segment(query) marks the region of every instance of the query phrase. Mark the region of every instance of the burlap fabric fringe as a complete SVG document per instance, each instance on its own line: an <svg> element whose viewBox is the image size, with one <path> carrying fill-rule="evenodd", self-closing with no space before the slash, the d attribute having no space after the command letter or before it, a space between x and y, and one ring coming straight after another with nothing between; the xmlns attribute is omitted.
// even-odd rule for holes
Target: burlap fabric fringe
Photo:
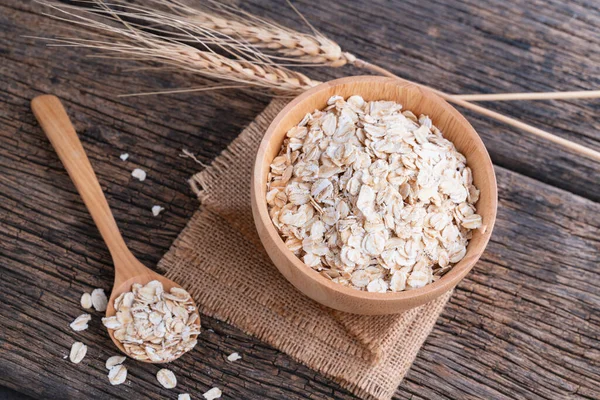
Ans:
<svg viewBox="0 0 600 400"><path fill-rule="evenodd" d="M191 179L192 188L201 200L201 206L165 256L158 265L169 278L181 283L195 297L202 313L225 321L285 352L295 359L331 378L347 389L365 399L390 399L414 360L419 349L435 323L450 294L418 308L395 316L362 316L333 311L318 304L301 294L281 276L264 251L255 230L250 207L250 182L255 153L266 129L285 104L284 100L274 100L211 165Z"/></svg>

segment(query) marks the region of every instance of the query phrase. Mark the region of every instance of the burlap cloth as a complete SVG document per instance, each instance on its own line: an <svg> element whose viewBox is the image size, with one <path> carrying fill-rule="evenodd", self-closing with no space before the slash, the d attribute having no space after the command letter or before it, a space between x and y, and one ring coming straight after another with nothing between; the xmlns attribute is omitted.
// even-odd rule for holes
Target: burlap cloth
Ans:
<svg viewBox="0 0 600 400"><path fill-rule="evenodd" d="M418 351L434 325L450 294L418 308L394 316L362 316L338 312L324 307L306 297L285 280L268 258L255 231L250 204L250 184L254 158L265 130L285 104L284 100L274 100L210 166L191 178L191 185L201 201L201 208L195 214L158 265L168 277L182 284L196 299L202 313L225 321L285 352L295 359L331 378L345 388L365 399L390 399L415 358Z"/></svg>

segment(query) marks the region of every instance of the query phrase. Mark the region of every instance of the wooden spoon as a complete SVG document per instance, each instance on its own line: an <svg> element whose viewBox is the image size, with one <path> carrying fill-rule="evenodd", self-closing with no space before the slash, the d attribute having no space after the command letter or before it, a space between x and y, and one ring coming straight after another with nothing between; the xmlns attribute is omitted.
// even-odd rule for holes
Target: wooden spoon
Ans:
<svg viewBox="0 0 600 400"><path fill-rule="evenodd" d="M106 317L115 316L114 301L117 296L124 292L130 291L133 283L146 284L154 279L161 282L166 293L173 287L181 287L180 285L151 270L138 261L127 247L121 235L95 174L68 116L59 99L52 95L42 95L32 99L31 106L34 114L61 160L84 202L109 250L113 260L115 269L115 278L113 287L106 311ZM123 345L115 339L113 330L109 328L109 334L114 343L122 352L127 353ZM170 362L178 357L174 357L163 362ZM201 319L197 318L198 326Z"/></svg>

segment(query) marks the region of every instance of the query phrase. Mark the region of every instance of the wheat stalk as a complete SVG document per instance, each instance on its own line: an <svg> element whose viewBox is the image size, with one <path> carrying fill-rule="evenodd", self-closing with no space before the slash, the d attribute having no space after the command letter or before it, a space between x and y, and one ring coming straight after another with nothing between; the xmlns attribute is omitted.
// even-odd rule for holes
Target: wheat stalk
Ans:
<svg viewBox="0 0 600 400"><path fill-rule="evenodd" d="M581 99L587 99L600 98L600 90L584 90L582 91L545 92L530 92L486 94L471 94L453 95L454 98L469 101L502 101L525 100L558 100Z"/></svg>

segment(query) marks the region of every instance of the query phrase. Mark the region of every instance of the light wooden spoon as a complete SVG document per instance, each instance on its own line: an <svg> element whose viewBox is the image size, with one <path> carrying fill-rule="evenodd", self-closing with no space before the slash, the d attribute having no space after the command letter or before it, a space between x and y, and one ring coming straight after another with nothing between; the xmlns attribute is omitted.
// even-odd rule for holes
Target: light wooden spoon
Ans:
<svg viewBox="0 0 600 400"><path fill-rule="evenodd" d="M117 296L124 292L130 291L133 283L145 284L153 280L161 282L166 293L173 287L181 287L180 285L151 270L138 261L127 247L121 235L95 174L68 116L59 99L52 95L42 95L32 99L31 106L34 114L69 174L103 238L109 250L113 260L115 269L115 278L113 287L106 311L106 317L115 315L114 301ZM108 329L110 336L114 343L123 353L128 354L123 346L114 336L114 330ZM163 362L170 362L178 357L174 357ZM201 318L197 318L198 326Z"/></svg>

